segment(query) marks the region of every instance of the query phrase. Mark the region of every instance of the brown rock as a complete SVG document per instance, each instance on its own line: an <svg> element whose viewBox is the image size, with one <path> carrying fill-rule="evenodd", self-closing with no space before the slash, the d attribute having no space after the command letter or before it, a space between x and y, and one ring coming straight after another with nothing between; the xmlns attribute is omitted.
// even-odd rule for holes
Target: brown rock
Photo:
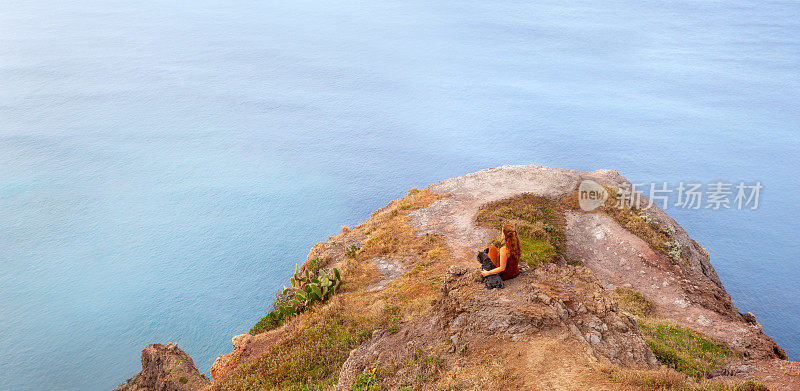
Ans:
<svg viewBox="0 0 800 391"><path fill-rule="evenodd" d="M757 322L756 316L752 313L750 312L746 312L748 313L742 313L741 315L743 320L744 320L749 323L754 324L758 323Z"/></svg>
<svg viewBox="0 0 800 391"><path fill-rule="evenodd" d="M155 343L144 348L141 355L142 371L117 387L115 391L139 390L144 391L181 391L196 390L210 384L210 380L198 370L190 356L177 347L177 343L169 343L165 344Z"/></svg>

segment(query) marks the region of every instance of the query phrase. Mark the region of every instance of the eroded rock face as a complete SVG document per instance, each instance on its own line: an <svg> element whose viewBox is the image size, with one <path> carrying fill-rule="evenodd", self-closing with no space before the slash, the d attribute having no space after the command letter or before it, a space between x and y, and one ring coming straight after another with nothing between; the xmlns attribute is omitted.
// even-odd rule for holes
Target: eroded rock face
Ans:
<svg viewBox="0 0 800 391"><path fill-rule="evenodd" d="M390 370L396 370L391 379L407 379L419 376L419 368L409 364L420 349L445 343L450 348L435 352L445 368L470 365L470 358L463 355L464 350L512 344L523 350L529 344L536 344L535 338L542 335L557 335L587 347L587 352L599 361L605 361L633 368L656 368L659 364L649 347L639 333L635 320L621 311L589 270L581 266L562 266L548 265L533 270L522 264L520 276L505 282L505 288L501 290L486 290L480 280L479 268L469 268L453 265L447 272L438 298L428 315L403 325L396 333L378 329L371 339L352 352L340 371L338 389L348 391L359 373L373 363L381 363ZM513 366L522 373L534 369L524 367L524 361L509 360L508 366Z"/></svg>
<svg viewBox="0 0 800 391"><path fill-rule="evenodd" d="M787 358L781 348L763 332L754 315L742 315L736 309L710 266L700 267L708 262L708 254L693 241L676 234L676 238L683 247L687 256L687 262L676 262L656 251L643 240L626 230L609 217L598 213L580 213L572 212L567 214L567 254L572 259L578 260L588 267L609 291L619 287L632 289L643 294L654 302L657 315L689 326L722 341L741 351L749 358ZM652 215L656 215L655 211L648 211ZM675 224L666 221L662 224Z"/></svg>
<svg viewBox="0 0 800 391"><path fill-rule="evenodd" d="M165 344L155 343L144 348L141 355L142 371L117 387L114 391L180 391L197 390L209 384L210 380L198 370L190 356L177 347L177 343L169 343Z"/></svg>
<svg viewBox="0 0 800 391"><path fill-rule="evenodd" d="M480 276L472 270L461 274L458 267L451 268L442 287L440 300L437 307L442 313L442 318L449 323L449 329L462 333L493 334L500 333L511 341L523 340L526 334L557 329L571 332L579 341L588 343L596 356L607 359L613 363L634 368L652 368L658 364L647 344L638 332L635 320L619 310L616 304L589 270L580 266L564 266L546 265L533 270L523 266L523 272L516 278L506 281L506 289L488 291L474 281Z"/></svg>
<svg viewBox="0 0 800 391"><path fill-rule="evenodd" d="M256 358L261 354L268 350L280 337L286 330L287 325L271 330L255 335L245 334L237 335L232 338L233 351L227 354L221 355L215 360L210 369L210 373L215 382L225 378L237 367Z"/></svg>

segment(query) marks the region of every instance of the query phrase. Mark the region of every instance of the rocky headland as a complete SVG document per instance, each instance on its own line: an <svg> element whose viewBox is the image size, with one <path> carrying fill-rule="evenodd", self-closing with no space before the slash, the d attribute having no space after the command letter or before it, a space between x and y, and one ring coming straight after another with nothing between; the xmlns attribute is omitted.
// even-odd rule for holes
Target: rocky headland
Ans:
<svg viewBox="0 0 800 391"><path fill-rule="evenodd" d="M276 298L275 310L248 333L233 337L233 352L219 357L210 370L213 382L199 372L189 356L172 344L152 344L142 351L142 372L120 385L117 390L275 389L386 390L511 390L800 390L800 363L787 361L785 351L763 332L755 314L738 312L714 270L708 253L657 205L646 209L614 208L612 196L598 209L587 212L578 206L578 186L585 180L595 181L612 194L628 182L616 170L580 171L538 166L502 166L439 182L394 201L377 211L365 222L315 245L295 277L341 274L341 286L332 290L327 279L317 284L326 288L316 303L303 292L291 289ZM500 225L514 223L524 245L520 276L507 281L503 290L488 290L483 286L475 253L497 240Z"/></svg>

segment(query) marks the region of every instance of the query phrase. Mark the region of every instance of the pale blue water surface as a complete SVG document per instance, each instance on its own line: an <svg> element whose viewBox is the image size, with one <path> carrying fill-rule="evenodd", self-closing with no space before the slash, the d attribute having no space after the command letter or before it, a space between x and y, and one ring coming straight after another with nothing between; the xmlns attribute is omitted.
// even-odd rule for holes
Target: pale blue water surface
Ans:
<svg viewBox="0 0 800 391"><path fill-rule="evenodd" d="M496 165L532 163L578 169L616 168L632 181L762 181L761 207L755 211L669 211L706 249L739 310L755 312L765 329L795 360L800 359L800 221L800 158L800 7L796 1L733 2L729 1L303 1L4 1L0 10L0 390L107 390L139 371L139 352L147 343L177 341L206 372L217 355L231 351L230 337L248 331L310 247L415 187Z"/></svg>

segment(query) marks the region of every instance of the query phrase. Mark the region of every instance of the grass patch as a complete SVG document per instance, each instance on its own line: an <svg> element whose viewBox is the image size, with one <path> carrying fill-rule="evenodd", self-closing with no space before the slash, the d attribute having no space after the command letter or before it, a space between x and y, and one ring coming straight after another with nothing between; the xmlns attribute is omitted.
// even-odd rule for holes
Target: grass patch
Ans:
<svg viewBox="0 0 800 391"><path fill-rule="evenodd" d="M653 302L637 291L630 289L619 287L614 290L614 296L622 309L638 317L648 316L652 313L654 306Z"/></svg>
<svg viewBox="0 0 800 391"><path fill-rule="evenodd" d="M651 316L653 311L654 304L651 300L635 290L617 287L614 291L614 296L621 309L629 312L637 317L640 332L660 363L664 364L677 371L694 378L701 378L712 370L722 367L734 356L740 354L724 343L693 329ZM663 377L655 380L662 381Z"/></svg>
<svg viewBox="0 0 800 391"><path fill-rule="evenodd" d="M278 312L269 312L250 329L249 334L255 335L261 333L280 327L284 324L284 317Z"/></svg>
<svg viewBox="0 0 800 391"><path fill-rule="evenodd" d="M550 198L528 194L524 194L484 205L476 218L476 225L501 231L503 225L510 224L516 227L522 247L521 261L533 267L549 262L555 255L562 255L566 260L565 243L566 210L581 211L579 204L577 188L573 193L557 198ZM680 244L674 239L675 231L672 227L663 228L641 208L618 208L617 203L618 188L606 187L609 196L605 204L595 211L609 216L627 230L643 240L656 250L676 262L686 260L682 254ZM493 243L496 247L501 242L497 240Z"/></svg>
<svg viewBox="0 0 800 391"><path fill-rule="evenodd" d="M642 317L638 322L641 333L657 358L661 363L669 366L680 372L693 377L703 377L710 371L724 366L736 352L723 343L715 340L698 331L666 321Z"/></svg>
<svg viewBox="0 0 800 391"><path fill-rule="evenodd" d="M351 350L369 338L375 329L385 326L385 320L380 315L372 316L362 316L350 313L340 299L329 305L315 309L306 320L306 327L289 333L266 353L244 366L237 369L238 374L214 383L214 389L306 390L335 383L341 365L347 358Z"/></svg>
<svg viewBox="0 0 800 391"><path fill-rule="evenodd" d="M770 391L764 384L749 380L734 382L725 382L689 377L672 369L640 370L627 369L616 367L611 367L603 370L612 381L625 385L632 386L648 391Z"/></svg>
<svg viewBox="0 0 800 391"><path fill-rule="evenodd" d="M438 345L426 348L418 348L401 364L404 380L399 389L417 390L424 389L425 384L438 376L444 364L444 360L435 353L435 350L441 346ZM396 367L395 370L401 369Z"/></svg>
<svg viewBox="0 0 800 391"><path fill-rule="evenodd" d="M533 267L534 266L543 264L549 261L553 256L557 254L555 247L546 240L532 238L525 235L520 235L520 239L522 255L521 255L520 260Z"/></svg>
<svg viewBox="0 0 800 391"><path fill-rule="evenodd" d="M561 200L527 194L523 194L518 196L484 205L476 218L477 225L501 231L503 225L509 224L514 225L520 238L522 254L520 260L533 267L547 263L558 254L565 257L565 236L564 232L566 224L564 213L565 207Z"/></svg>

